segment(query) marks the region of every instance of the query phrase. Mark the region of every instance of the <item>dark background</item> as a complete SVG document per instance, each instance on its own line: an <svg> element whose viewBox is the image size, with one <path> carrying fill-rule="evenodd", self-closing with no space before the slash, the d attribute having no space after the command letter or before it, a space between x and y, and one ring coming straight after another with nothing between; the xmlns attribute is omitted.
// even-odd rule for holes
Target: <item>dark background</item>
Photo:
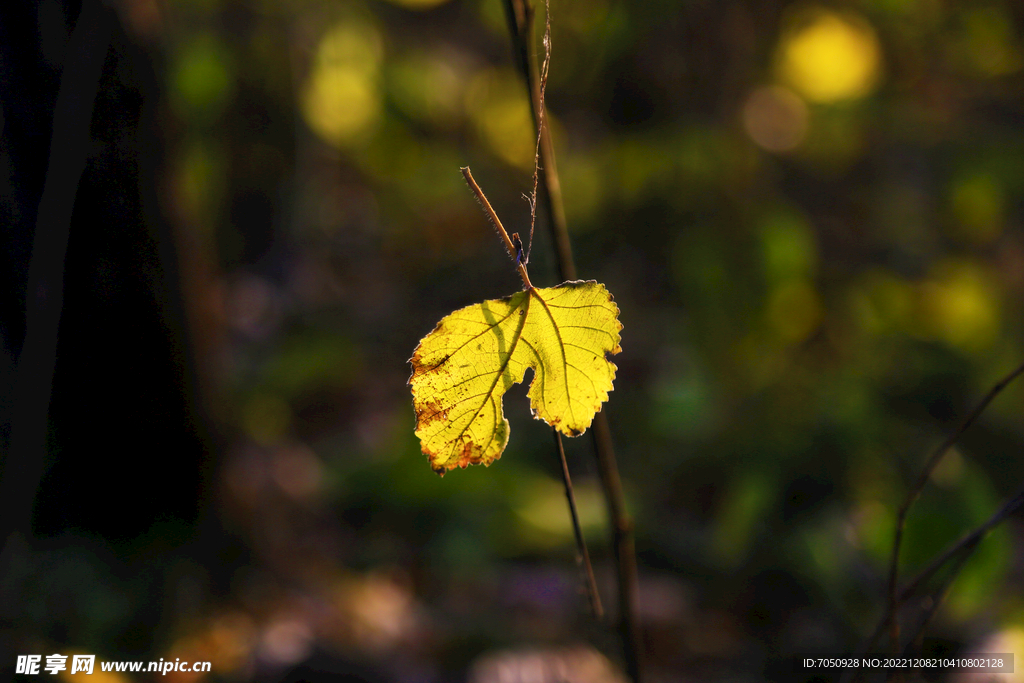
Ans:
<svg viewBox="0 0 1024 683"><path fill-rule="evenodd" d="M0 666L13 670L15 654L94 653L100 658L212 660L212 680L366 680L431 681L622 680L614 635L588 618L549 430L530 419L524 388L506 397L511 444L495 465L434 476L415 442L406 358L440 318L458 307L515 292L519 281L458 172L468 164L510 230L526 233L534 140L499 1L123 0L116 2L7 2L0 11L0 405L4 547L0 559ZM891 0L838 3L556 1L552 9L553 52L548 100L577 269L614 292L624 326L615 388L607 407L637 538L644 641L651 681L780 679L774 657L855 649L881 616L895 512L926 456L995 382L1023 361L1024 13L1017 3ZM1018 491L1024 478L1024 388L1011 385L945 459L910 515L901 571L907 577ZM927 651L1024 652L1020 519L1010 519L965 564L921 642ZM589 437L567 442L583 520L606 603L613 603L613 570ZM535 285L556 285L546 220L541 215L530 268ZM908 634L921 605L906 613Z"/></svg>

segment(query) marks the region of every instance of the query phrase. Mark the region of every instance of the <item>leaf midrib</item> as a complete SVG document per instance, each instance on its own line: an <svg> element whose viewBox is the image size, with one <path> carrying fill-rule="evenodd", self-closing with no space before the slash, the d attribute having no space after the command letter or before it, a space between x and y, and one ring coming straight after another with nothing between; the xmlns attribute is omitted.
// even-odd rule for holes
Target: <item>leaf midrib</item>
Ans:
<svg viewBox="0 0 1024 683"><path fill-rule="evenodd" d="M572 399L568 383L568 361L566 356L565 345L558 325L547 304L537 291L536 289L530 289L529 294L536 297L543 307L551 323L553 329L558 340L558 347L562 356L563 372L563 378L565 390L566 401L570 412L571 424L576 425L576 420L572 404Z"/></svg>

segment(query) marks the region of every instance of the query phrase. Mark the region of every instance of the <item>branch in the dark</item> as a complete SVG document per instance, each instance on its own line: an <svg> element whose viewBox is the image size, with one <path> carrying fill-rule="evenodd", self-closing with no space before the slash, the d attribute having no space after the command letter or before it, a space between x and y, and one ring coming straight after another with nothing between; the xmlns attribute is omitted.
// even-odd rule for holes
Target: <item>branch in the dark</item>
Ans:
<svg viewBox="0 0 1024 683"><path fill-rule="evenodd" d="M923 491L935 468L964 432L972 425L988 406L1010 383L1024 372L1023 363L993 386L983 399L976 405L960 424L930 456L915 483L909 491L898 512L889 569L887 609L883 621L883 627L888 624L890 632L890 648L893 654L899 654L899 631L898 610L900 602L897 595L899 558L907 515L911 507Z"/></svg>
<svg viewBox="0 0 1024 683"><path fill-rule="evenodd" d="M56 357L58 331L63 303L64 265L77 189L88 157L92 114L113 27L114 15L98 0L85 0L68 44L63 72L54 111L47 173L38 210L26 292L26 331L16 369L10 447L3 465L0 493L4 524L0 541L5 542L15 531L30 537L33 502L44 471L48 415Z"/></svg>
<svg viewBox="0 0 1024 683"><path fill-rule="evenodd" d="M588 597L592 612L597 619L603 619L604 612L586 543L582 533L574 491L569 471L561 436L557 428L552 428L556 449L560 459L563 482L571 517L578 554L578 561L582 566Z"/></svg>

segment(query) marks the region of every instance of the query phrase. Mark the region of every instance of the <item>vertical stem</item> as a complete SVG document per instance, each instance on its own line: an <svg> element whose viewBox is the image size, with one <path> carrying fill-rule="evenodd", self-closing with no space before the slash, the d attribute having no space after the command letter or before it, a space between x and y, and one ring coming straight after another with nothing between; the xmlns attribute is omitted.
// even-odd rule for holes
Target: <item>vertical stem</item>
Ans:
<svg viewBox="0 0 1024 683"><path fill-rule="evenodd" d="M601 483L611 522L616 563L619 610L619 627L627 672L634 683L641 683L643 677L641 640L637 605L638 581L633 525L627 514L606 411L602 410L595 417L592 429ZM538 125L544 120L541 111L543 82L538 76L536 64L531 58L533 51L532 31L534 10L529 0L504 0L517 63L526 81L534 121L540 141L538 154L544 180L544 199L548 214L560 280L569 280L577 277L569 238L555 156L548 127ZM551 49L548 41L544 50Z"/></svg>
<svg viewBox="0 0 1024 683"><path fill-rule="evenodd" d="M592 612L597 619L602 619L604 614L589 555L582 533L573 487L568 467L561 435L556 428L552 428L556 447L560 460L564 487L571 515L578 553L578 560L582 565L585 574L588 596Z"/></svg>
<svg viewBox="0 0 1024 683"><path fill-rule="evenodd" d="M634 683L641 683L643 674L642 645L638 609L638 576L635 552L634 529L632 521L627 514L606 411L602 410L595 417L593 428L593 440L597 457L600 477L612 525L613 543L616 559L618 598L620 614L619 626L628 672Z"/></svg>

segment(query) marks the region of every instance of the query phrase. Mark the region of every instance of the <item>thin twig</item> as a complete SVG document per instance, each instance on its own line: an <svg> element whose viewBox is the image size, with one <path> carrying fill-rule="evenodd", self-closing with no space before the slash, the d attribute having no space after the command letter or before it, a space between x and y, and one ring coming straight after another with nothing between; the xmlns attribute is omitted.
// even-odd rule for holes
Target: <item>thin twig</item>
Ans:
<svg viewBox="0 0 1024 683"><path fill-rule="evenodd" d="M549 127L541 124L544 119L540 113L541 99L541 82L535 62L531 57L533 53L532 31L534 10L530 0L505 0L505 6L517 64L526 82L534 124L540 138L540 166L544 183L544 201L548 216L556 255L557 270L561 281L574 280L577 276L566 221L558 172Z"/></svg>
<svg viewBox="0 0 1024 683"><path fill-rule="evenodd" d="M619 611L619 627L627 672L634 683L641 683L643 674L641 641L638 614L638 579L635 553L633 523L627 515L606 409L595 415L592 431L601 483L611 522L616 562ZM543 172L545 206L547 210L559 277L562 281L576 279L577 275L571 248L554 151L549 126L545 125L543 92L546 85L546 65L539 74L532 56L532 31L534 10L529 0L504 0L517 64L526 82L535 126L539 141L539 163L534 166ZM550 12L547 12L545 36L545 64L550 56Z"/></svg>
<svg viewBox="0 0 1024 683"><path fill-rule="evenodd" d="M952 573L953 578L962 564L974 551L986 534L1007 519L1024 504L1024 488L1023 487L987 520L951 545L924 568L917 573L897 595L896 602L897 609L917 594L920 588L929 580L950 560L959 556ZM887 612L880 620L872 634L861 648L860 654L866 654L871 651L889 624L889 613ZM859 680L859 675L852 680Z"/></svg>
<svg viewBox="0 0 1024 683"><path fill-rule="evenodd" d="M545 96L549 70L551 53L551 30L549 4L546 4L545 21L545 32L543 37L544 57L539 76L539 86L537 90L537 103L535 114L535 125L537 132L535 150L535 162L532 192L529 199L531 209L530 238L525 259L528 263L532 247L536 217L536 209L539 174L541 166L541 150L546 129L546 118Z"/></svg>
<svg viewBox="0 0 1024 683"><path fill-rule="evenodd" d="M552 430L557 451L560 458L564 487L571 514L572 521L577 547L577 559L582 565L585 575L588 596L592 612L598 620L603 619L604 613L586 544L582 534L575 497L561 436L558 430L554 428Z"/></svg>
<svg viewBox="0 0 1024 683"><path fill-rule="evenodd" d="M965 431L971 426L992 401L1007 385L1024 372L1024 364L1023 363L997 383L966 417L961 423L930 456L916 482L907 495L898 512L889 571L888 594L888 605L884 620L890 631L890 648L894 655L899 653L899 625L897 612L899 604L897 593L899 556L908 512L910 508L920 495L937 465Z"/></svg>
<svg viewBox="0 0 1024 683"><path fill-rule="evenodd" d="M930 596L930 603L922 615L916 630L911 638L909 638L903 652L905 656L910 654L915 643L920 637L942 604L950 587L966 562L976 549L982 538L978 537L971 544L963 547L961 552L951 567L946 577Z"/></svg>
<svg viewBox="0 0 1024 683"><path fill-rule="evenodd" d="M509 255L516 263L518 272L523 282L525 289L533 289L525 265L525 261L517 259L517 251L496 213L472 175L469 167L462 167L461 170L470 188L485 211L486 215L498 234L503 240L505 248Z"/></svg>
<svg viewBox="0 0 1024 683"><path fill-rule="evenodd" d="M1024 488L1022 488L985 522L955 543L923 569L899 592L898 601L901 604L910 598L924 582L931 578L942 566L963 549L979 543L986 534L1006 519L1024 504Z"/></svg>
<svg viewBox="0 0 1024 683"><path fill-rule="evenodd" d="M978 539L973 545L963 546L958 545L956 549L964 551L953 566L945 580L938 588L933 591L931 604L924 612L918 627L915 632L913 638L909 639L903 651L904 656L908 656L914 641L922 635L924 629L934 616L943 601L946 591L966 561L977 547ZM872 652L875 645L888 625L885 616L877 625L875 630L858 652L858 656L865 656ZM845 670L840 679L840 683L859 683L866 670ZM905 590L901 593L900 606L913 596Z"/></svg>

